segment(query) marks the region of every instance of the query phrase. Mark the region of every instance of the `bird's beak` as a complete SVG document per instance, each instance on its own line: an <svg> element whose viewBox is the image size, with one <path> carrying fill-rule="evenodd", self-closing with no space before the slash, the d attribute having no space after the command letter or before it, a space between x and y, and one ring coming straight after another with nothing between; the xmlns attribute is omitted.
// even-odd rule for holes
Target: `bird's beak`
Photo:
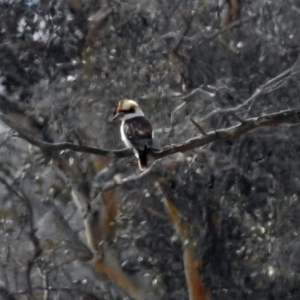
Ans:
<svg viewBox="0 0 300 300"><path fill-rule="evenodd" d="M111 122L120 121L124 115L123 113L117 113L113 115L109 120Z"/></svg>

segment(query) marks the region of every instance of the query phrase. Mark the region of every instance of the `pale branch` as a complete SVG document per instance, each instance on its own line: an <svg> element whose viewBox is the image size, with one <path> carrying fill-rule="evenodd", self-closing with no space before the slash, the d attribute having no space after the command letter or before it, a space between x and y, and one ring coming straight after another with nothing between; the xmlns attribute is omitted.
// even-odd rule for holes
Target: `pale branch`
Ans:
<svg viewBox="0 0 300 300"><path fill-rule="evenodd" d="M257 128L267 126L272 126L287 122L300 122L300 112L299 108L294 110L286 110L275 113L247 119L243 120L241 124L215 131L209 132L204 136L198 136L188 140L180 144L169 145L160 149L152 149L150 154L155 160L179 152L184 152L203 146L212 142L220 140L237 138L243 134ZM49 143L36 138L30 133L17 125L2 114L0 114L0 119L8 126L17 132L19 137L23 139L45 151L51 151L72 150L78 152L88 153L113 158L121 158L133 155L131 150L127 149L119 150L106 150L94 147L73 144L71 143Z"/></svg>

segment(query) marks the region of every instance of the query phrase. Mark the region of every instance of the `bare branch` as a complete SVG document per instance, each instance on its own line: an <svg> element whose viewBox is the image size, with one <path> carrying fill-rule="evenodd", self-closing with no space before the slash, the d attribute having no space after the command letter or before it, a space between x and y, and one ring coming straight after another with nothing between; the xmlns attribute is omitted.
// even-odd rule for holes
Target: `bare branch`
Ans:
<svg viewBox="0 0 300 300"><path fill-rule="evenodd" d="M272 126L287 122L299 122L300 116L300 110L296 109L297 110L286 110L271 114L261 116L253 118L245 119L242 124L230 127L207 133L205 136L199 136L188 140L180 144L171 145L160 149L152 149L150 154L155 160L175 153L188 151L205 145L218 140L231 139L236 138L247 132L260 127L268 126ZM130 149L116 150L106 150L82 145L78 145L70 143L55 143L53 144L45 142L36 138L30 133L21 128L5 116L0 113L0 119L7 125L18 132L19 137L23 139L45 151L59 151L68 149L73 151L94 154L109 157L114 157L121 158L133 155ZM109 186L104 190L110 189L120 184L116 181L111 187ZM138 175L139 176L143 176L150 170L148 170ZM127 178L126 181L136 180L137 179Z"/></svg>

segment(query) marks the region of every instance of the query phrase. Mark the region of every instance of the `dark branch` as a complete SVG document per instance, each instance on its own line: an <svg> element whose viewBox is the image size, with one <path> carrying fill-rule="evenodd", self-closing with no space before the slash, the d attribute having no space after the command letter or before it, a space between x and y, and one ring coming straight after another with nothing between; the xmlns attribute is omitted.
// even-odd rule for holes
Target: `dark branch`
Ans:
<svg viewBox="0 0 300 300"><path fill-rule="evenodd" d="M243 134L256 128L266 126L272 126L287 122L299 122L300 118L300 110L286 110L280 112L243 120L241 124L227 128L218 130L218 132L209 132L204 136L199 136L186 141L180 144L170 145L160 149L152 149L151 155L155 160L175 153L188 151L205 145L218 140L237 138ZM88 153L114 158L123 158L132 155L132 151L128 149L118 150L106 150L82 145L78 145L70 143L55 143L53 144L45 142L36 138L30 133L17 125L5 116L0 113L0 119L8 126L17 132L19 137L38 147L43 150L50 151L72 150L78 152Z"/></svg>

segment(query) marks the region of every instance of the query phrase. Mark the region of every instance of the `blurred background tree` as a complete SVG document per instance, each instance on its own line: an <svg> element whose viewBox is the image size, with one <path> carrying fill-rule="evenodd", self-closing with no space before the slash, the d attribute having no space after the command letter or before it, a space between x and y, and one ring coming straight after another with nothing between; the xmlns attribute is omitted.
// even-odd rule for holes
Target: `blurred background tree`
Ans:
<svg viewBox="0 0 300 300"><path fill-rule="evenodd" d="M3 0L0 4L0 107L2 124L0 128L0 183L1 187L0 234L1 238L0 299L198 299L299 299L300 242L299 238L300 150L299 125L286 119L278 120L279 126L256 129L235 139L222 138L222 129L248 127L247 119L267 116L287 110L297 113L299 106L299 93L300 5L297 0L277 1L202 0L186 1L157 0L107 1L69 0L62 1L26 0L15 1ZM154 127L156 148L214 135L214 142L157 160L151 169L140 175L135 159L126 152L114 152L122 148L118 126L107 121L115 104L124 97L137 100ZM49 145L63 142L111 150L119 156L114 158L71 150L64 147L54 150Z"/></svg>

